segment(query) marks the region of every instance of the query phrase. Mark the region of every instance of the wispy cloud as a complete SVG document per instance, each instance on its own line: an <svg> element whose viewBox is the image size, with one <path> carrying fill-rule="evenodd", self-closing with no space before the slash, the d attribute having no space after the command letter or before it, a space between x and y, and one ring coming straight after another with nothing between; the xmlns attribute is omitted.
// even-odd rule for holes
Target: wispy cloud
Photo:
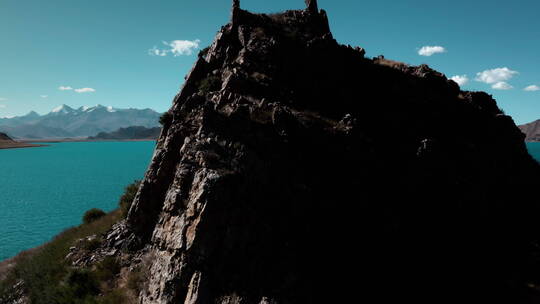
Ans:
<svg viewBox="0 0 540 304"><path fill-rule="evenodd" d="M525 86L524 91L540 91L540 86L536 85L531 85L526 87Z"/></svg>
<svg viewBox="0 0 540 304"><path fill-rule="evenodd" d="M467 75L456 75L450 78L450 79L457 83L459 86L463 86L467 84L469 81L469 79Z"/></svg>
<svg viewBox="0 0 540 304"><path fill-rule="evenodd" d="M168 51L166 50L160 50L155 45L152 49L148 50L148 54L152 56L161 56L159 57L167 56Z"/></svg>
<svg viewBox="0 0 540 304"><path fill-rule="evenodd" d="M494 84L492 86L493 89L502 90L509 90L514 88L514 87L506 82L502 81Z"/></svg>
<svg viewBox="0 0 540 304"><path fill-rule="evenodd" d="M40 95L41 98L48 98L48 95Z"/></svg>
<svg viewBox="0 0 540 304"><path fill-rule="evenodd" d="M88 93L95 92L96 90L92 88L82 88L78 89L73 90L77 93Z"/></svg>
<svg viewBox="0 0 540 304"><path fill-rule="evenodd" d="M446 49L444 47L440 46L423 46L418 52L419 55L424 56L431 56L435 54L441 53L445 53L446 51Z"/></svg>
<svg viewBox="0 0 540 304"><path fill-rule="evenodd" d="M514 87L506 82L511 79L516 75L520 73L505 67L502 68L498 68L489 70L477 73L475 80L481 82L488 84L491 84L493 89L504 90L508 90Z"/></svg>
<svg viewBox="0 0 540 304"><path fill-rule="evenodd" d="M6 101L9 99L5 98L1 98L0 96L0 101Z"/></svg>
<svg viewBox="0 0 540 304"><path fill-rule="evenodd" d="M197 39L192 41L188 40L174 40L169 42L165 41L161 42L167 47L161 49L155 46L152 49L148 50L148 54L152 56L156 56L163 57L169 55L167 54L172 54L174 57L186 55L187 56L192 55L195 50L199 49L201 40Z"/></svg>
<svg viewBox="0 0 540 304"><path fill-rule="evenodd" d="M89 88L89 87L74 89L73 87L69 86L61 86L60 85L59 90L64 91L70 91L72 90L76 92L77 93L89 93L97 91L93 88ZM47 95L41 95L42 98L46 98L49 96Z"/></svg>
<svg viewBox="0 0 540 304"><path fill-rule="evenodd" d="M169 43L170 48L171 46L171 51L174 56L188 55L192 55L193 51L199 48L200 40L196 39L198 40L193 41L181 40L176 40Z"/></svg>
<svg viewBox="0 0 540 304"><path fill-rule="evenodd" d="M0 108L6 108L6 105L2 104L0 104Z"/></svg>

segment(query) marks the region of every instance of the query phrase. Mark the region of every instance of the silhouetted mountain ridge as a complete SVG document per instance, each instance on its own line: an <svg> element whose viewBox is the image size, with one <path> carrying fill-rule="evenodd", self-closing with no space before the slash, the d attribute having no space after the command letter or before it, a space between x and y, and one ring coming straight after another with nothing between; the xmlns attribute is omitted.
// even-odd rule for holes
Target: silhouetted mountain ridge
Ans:
<svg viewBox="0 0 540 304"><path fill-rule="evenodd" d="M94 136L88 137L88 139L93 140L126 140L147 139L151 139L156 140L159 136L161 131L161 127L151 128L147 128L140 126L132 126L134 127L122 128L113 132L102 132Z"/></svg>

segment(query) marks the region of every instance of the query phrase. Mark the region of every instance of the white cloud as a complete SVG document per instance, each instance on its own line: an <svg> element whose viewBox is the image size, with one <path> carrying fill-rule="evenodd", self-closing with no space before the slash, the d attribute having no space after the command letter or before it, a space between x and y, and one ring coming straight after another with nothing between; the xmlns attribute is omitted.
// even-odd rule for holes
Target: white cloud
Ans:
<svg viewBox="0 0 540 304"><path fill-rule="evenodd" d="M457 83L459 86L463 86L467 84L469 81L469 79L467 75L456 75L450 78L450 79Z"/></svg>
<svg viewBox="0 0 540 304"><path fill-rule="evenodd" d="M492 86L493 89L502 90L508 90L513 89L513 86L512 86L506 82L502 81L494 84Z"/></svg>
<svg viewBox="0 0 540 304"><path fill-rule="evenodd" d="M6 105L0 104L0 108L6 108Z"/></svg>
<svg viewBox="0 0 540 304"><path fill-rule="evenodd" d="M78 89L73 90L78 93L86 93L95 92L96 90L92 88L82 88Z"/></svg>
<svg viewBox="0 0 540 304"><path fill-rule="evenodd" d="M438 53L445 53L446 51L447 50L443 47L441 46L423 46L418 52L419 55L424 56L431 56Z"/></svg>
<svg viewBox="0 0 540 304"><path fill-rule="evenodd" d="M538 91L540 90L540 86L536 85L531 85L526 87L525 86L524 91Z"/></svg>
<svg viewBox="0 0 540 304"><path fill-rule="evenodd" d="M6 101L9 99L5 98L0 98L0 101Z"/></svg>
<svg viewBox="0 0 540 304"><path fill-rule="evenodd" d="M166 50L160 50L155 45L152 49L148 50L148 54L152 56L159 56L161 57L166 56L168 51Z"/></svg>
<svg viewBox="0 0 540 304"><path fill-rule="evenodd" d="M41 98L48 98L48 95L40 95Z"/></svg>
<svg viewBox="0 0 540 304"><path fill-rule="evenodd" d="M62 91L73 90L73 88L69 86L60 86L59 89L60 90Z"/></svg>
<svg viewBox="0 0 540 304"><path fill-rule="evenodd" d="M162 57L171 54L175 57L185 55L192 55L195 50L199 49L201 40L197 39L192 41L188 40L176 40L169 42L164 41L162 43L168 47L164 49L160 49L155 46L152 49L148 50L148 54L152 56L158 56Z"/></svg>
<svg viewBox="0 0 540 304"><path fill-rule="evenodd" d="M194 52L193 51L199 48L200 40L196 39L198 40L193 41L181 40L176 40L169 43L169 46L171 46L171 51L176 58L176 56L185 55L190 55Z"/></svg>
<svg viewBox="0 0 540 304"><path fill-rule="evenodd" d="M502 67L504 68L499 68L488 70L481 72L477 73L476 81L483 82L489 84L495 84L493 87L495 88L496 84L504 82L505 83L519 73L516 71L511 70L506 67ZM502 87L502 84L497 85Z"/></svg>

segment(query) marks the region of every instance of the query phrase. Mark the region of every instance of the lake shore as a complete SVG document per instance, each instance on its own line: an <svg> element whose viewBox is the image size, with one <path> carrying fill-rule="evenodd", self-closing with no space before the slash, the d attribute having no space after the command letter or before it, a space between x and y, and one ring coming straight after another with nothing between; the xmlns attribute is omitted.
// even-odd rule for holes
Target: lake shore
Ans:
<svg viewBox="0 0 540 304"><path fill-rule="evenodd" d="M74 142L140 142L151 141L155 141L158 139L103 139L95 140L97 139L77 138L66 138L64 139L21 139L20 142L29 144L36 143L51 143Z"/></svg>
<svg viewBox="0 0 540 304"><path fill-rule="evenodd" d="M0 141L0 150L5 149L14 149L27 148L31 148L44 147L48 145L38 144L33 144L25 142L18 142L4 141Z"/></svg>
<svg viewBox="0 0 540 304"><path fill-rule="evenodd" d="M72 138L74 139L67 138L64 139L24 139L17 141L0 141L0 150L5 149L13 149L32 148L45 147L50 146L43 143L52 143L75 142L138 142L155 141L158 139L117 139L103 140L99 140L80 138Z"/></svg>

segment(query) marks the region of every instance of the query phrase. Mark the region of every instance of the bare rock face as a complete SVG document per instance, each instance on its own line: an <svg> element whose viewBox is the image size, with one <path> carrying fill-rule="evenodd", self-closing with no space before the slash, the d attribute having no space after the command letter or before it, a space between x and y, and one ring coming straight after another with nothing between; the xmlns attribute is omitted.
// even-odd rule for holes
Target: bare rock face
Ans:
<svg viewBox="0 0 540 304"><path fill-rule="evenodd" d="M177 95L163 129L152 162L128 216L125 228L111 239L130 252L144 250L153 256L145 290L140 295L140 303L387 303L410 300L440 302L441 298L462 303L473 299L485 304L492 300L516 303L527 292L525 268L530 246L538 238L538 203L523 189L537 189L540 184L539 168L526 151L521 132L487 93L461 92L455 83L427 66L414 67L382 58L366 59L364 49L340 45L332 38L325 11L314 10L287 11L276 15L253 14L238 8L233 13L233 22L223 27L208 50L201 53L181 92Z"/></svg>
<svg viewBox="0 0 540 304"><path fill-rule="evenodd" d="M535 142L539 142L540 140L540 120L536 120L536 121L522 125L518 126L523 133L524 133L526 137L525 141Z"/></svg>

